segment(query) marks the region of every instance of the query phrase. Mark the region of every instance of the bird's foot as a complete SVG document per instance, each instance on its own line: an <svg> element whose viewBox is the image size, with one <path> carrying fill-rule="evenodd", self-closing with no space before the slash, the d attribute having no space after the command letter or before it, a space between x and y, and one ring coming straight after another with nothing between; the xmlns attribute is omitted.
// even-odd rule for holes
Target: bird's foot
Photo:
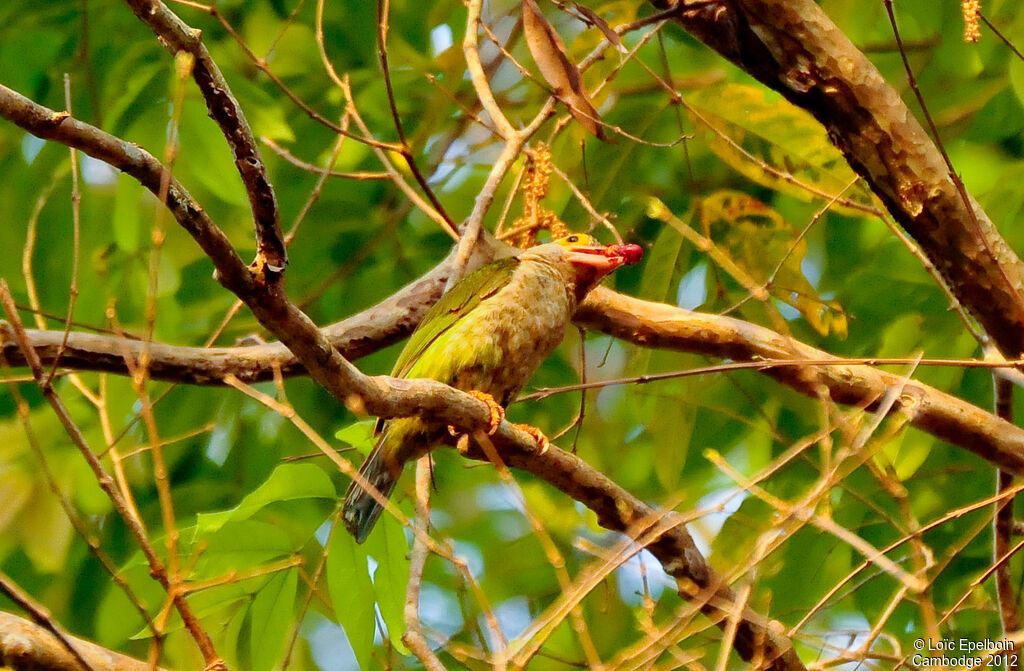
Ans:
<svg viewBox="0 0 1024 671"><path fill-rule="evenodd" d="M505 410L491 395L481 391L473 390L466 392L471 396L483 402L488 406L490 413L490 422L488 431L488 435L494 435L498 429L505 416Z"/></svg>
<svg viewBox="0 0 1024 671"><path fill-rule="evenodd" d="M487 434L494 435L499 427L505 416L505 411L490 394L480 391L472 390L467 392L469 395L487 404L490 411L490 419ZM459 451L464 453L468 448L468 441L469 435L461 432L454 425L448 425L447 428L449 434L457 439L457 447Z"/></svg>
<svg viewBox="0 0 1024 671"><path fill-rule="evenodd" d="M518 428L529 434L536 442L539 449L539 454L542 455L546 453L550 447L550 441L544 433L538 428L534 426L525 424L513 424Z"/></svg>

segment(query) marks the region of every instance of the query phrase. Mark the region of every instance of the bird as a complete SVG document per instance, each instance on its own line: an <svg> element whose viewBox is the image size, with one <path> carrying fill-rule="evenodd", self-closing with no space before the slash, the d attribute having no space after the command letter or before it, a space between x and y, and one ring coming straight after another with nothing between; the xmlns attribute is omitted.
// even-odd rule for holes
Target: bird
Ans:
<svg viewBox="0 0 1024 671"><path fill-rule="evenodd" d="M603 245L587 233L571 233L549 243L536 245L514 256L499 259L462 278L432 306L406 344L395 365L391 376L401 378L430 378L469 393L486 402L491 409L491 433L501 424L505 409L560 342L578 304L601 279L621 265L638 263L644 252L635 244ZM413 416L377 421L378 443L361 465L360 476L385 499L389 498L407 462L417 459L451 438L452 427ZM347 489L342 515L345 526L360 544L367 539L384 507L356 478ZM548 442L538 428L522 426L532 434L544 451Z"/></svg>

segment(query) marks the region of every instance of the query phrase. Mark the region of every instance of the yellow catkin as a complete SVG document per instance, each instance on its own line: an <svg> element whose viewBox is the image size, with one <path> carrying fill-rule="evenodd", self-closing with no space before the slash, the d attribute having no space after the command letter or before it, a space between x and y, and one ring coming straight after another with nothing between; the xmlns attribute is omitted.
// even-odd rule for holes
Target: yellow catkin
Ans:
<svg viewBox="0 0 1024 671"><path fill-rule="evenodd" d="M550 179L552 172L550 149L545 144L540 144L529 153L519 191L523 194L523 215L513 222L512 230L527 228L516 237L516 245L521 248L526 248L536 244L539 231L544 230L550 231L553 238L565 237L570 232L565 223L561 221L555 213L542 207L541 201L548 195Z"/></svg>
<svg viewBox="0 0 1024 671"><path fill-rule="evenodd" d="M964 24L964 41L968 43L975 43L979 41L981 35L979 25L979 19L981 8L981 4L980 0L962 0L962 9Z"/></svg>

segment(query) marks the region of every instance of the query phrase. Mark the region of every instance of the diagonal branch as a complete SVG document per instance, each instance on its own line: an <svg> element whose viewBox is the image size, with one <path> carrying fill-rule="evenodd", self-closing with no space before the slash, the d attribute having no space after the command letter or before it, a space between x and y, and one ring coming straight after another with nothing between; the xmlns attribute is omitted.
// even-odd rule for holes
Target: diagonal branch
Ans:
<svg viewBox="0 0 1024 671"><path fill-rule="evenodd" d="M280 273L287 262L287 252L280 224L277 202L255 139L243 112L217 65L201 41L201 31L189 27L159 0L126 0L137 17L149 26L172 55L184 51L194 58L192 75L206 102L209 113L222 131L231 151L249 197L255 225L259 259L272 274Z"/></svg>
<svg viewBox="0 0 1024 671"><path fill-rule="evenodd" d="M762 371L782 383L812 398L819 398L823 388L835 402L876 410L889 389L903 389L893 409L905 413L913 426L934 436L965 449L1013 473L1024 474L1024 430L980 408L922 383L862 365L802 365L796 366L765 367ZM763 327L733 318L696 312L630 297L599 287L591 293L576 314L576 321L585 326L646 347L677 350L742 361L826 361L837 357Z"/></svg>
<svg viewBox="0 0 1024 671"><path fill-rule="evenodd" d="M980 322L1005 356L1012 359L1024 352L1024 266L982 210L959 186L938 149L890 84L813 0L724 0L683 10L675 19L692 34L758 80L814 115L857 173L863 176L899 224L912 236L949 284L953 292ZM659 9L670 5L666 0L651 0Z"/></svg>

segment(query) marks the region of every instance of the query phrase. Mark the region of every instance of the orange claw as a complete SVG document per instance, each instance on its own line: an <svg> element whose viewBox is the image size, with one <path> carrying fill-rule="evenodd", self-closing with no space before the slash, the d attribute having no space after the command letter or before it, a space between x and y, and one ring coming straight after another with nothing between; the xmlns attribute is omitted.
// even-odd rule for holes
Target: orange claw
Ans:
<svg viewBox="0 0 1024 671"><path fill-rule="evenodd" d="M465 393L483 402L488 406L490 413L490 420L489 424L488 435L494 435L498 429L505 416L505 411L490 394L476 390L472 390ZM448 425L448 432L453 436L457 436L460 432L452 425Z"/></svg>
<svg viewBox="0 0 1024 671"><path fill-rule="evenodd" d="M487 404L490 412L490 421L488 435L494 435L498 429L505 416L505 411L490 394L480 391L473 390L466 392L471 396Z"/></svg>
<svg viewBox="0 0 1024 671"><path fill-rule="evenodd" d="M529 434L536 442L539 448L539 454L542 455L546 453L550 447L550 441L540 429L534 426L525 424L513 424L518 428Z"/></svg>

